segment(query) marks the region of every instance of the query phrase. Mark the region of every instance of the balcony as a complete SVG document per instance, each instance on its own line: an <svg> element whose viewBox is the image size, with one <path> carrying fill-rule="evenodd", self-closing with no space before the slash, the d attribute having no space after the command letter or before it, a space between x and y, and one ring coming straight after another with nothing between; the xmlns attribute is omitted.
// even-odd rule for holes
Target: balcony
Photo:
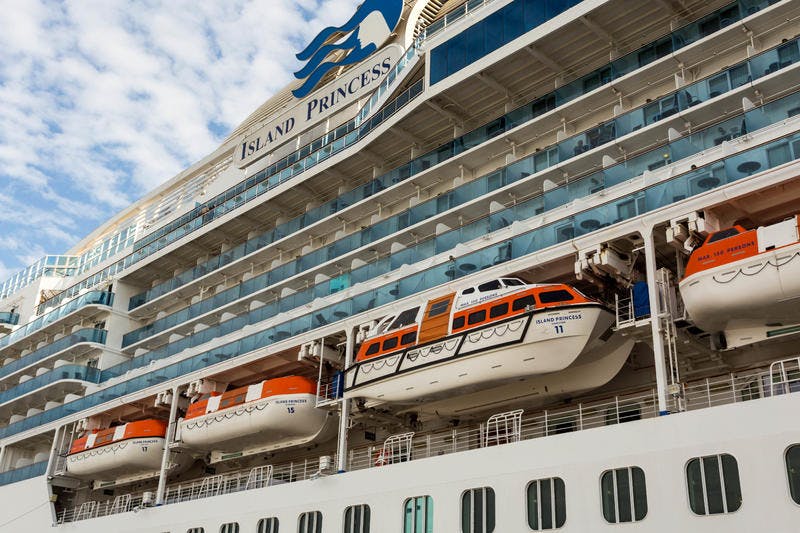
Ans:
<svg viewBox="0 0 800 533"><path fill-rule="evenodd" d="M77 331L52 343L14 360L10 360L0 368L0 381L6 377L23 370L38 371L37 365L44 363L56 357L77 357L96 349L105 344L107 332L101 329L85 328Z"/></svg>

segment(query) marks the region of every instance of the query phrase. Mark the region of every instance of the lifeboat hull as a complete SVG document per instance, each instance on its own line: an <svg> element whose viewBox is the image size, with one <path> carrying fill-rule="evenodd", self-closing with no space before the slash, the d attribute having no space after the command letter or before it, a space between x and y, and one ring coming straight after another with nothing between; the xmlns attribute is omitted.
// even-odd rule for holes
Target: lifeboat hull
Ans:
<svg viewBox="0 0 800 533"><path fill-rule="evenodd" d="M303 393L275 396L202 416L181 421L179 425L180 439L184 446L198 450L232 452L240 451L249 447L258 446L263 450L277 449L299 445L315 440L321 436L328 425L329 413L316 407L316 395Z"/></svg>
<svg viewBox="0 0 800 533"><path fill-rule="evenodd" d="M784 326L800 323L800 243L749 257L745 259L698 272L684 279L679 286L687 312L698 327L709 332L744 330L752 330L756 328L772 328L779 331Z"/></svg>
<svg viewBox="0 0 800 533"><path fill-rule="evenodd" d="M414 402L432 398L454 391L477 390L508 379L558 372L572 365L594 340L610 328L613 322L613 316L598 304L533 311L436 341L360 362L347 370L345 384L345 398L364 398L387 402Z"/></svg>
<svg viewBox="0 0 800 533"><path fill-rule="evenodd" d="M157 473L160 468L166 439L162 437L140 437L112 443L107 445L68 455L66 459L66 468L69 475L80 478L101 479L115 479L119 477L131 476L151 472Z"/></svg>

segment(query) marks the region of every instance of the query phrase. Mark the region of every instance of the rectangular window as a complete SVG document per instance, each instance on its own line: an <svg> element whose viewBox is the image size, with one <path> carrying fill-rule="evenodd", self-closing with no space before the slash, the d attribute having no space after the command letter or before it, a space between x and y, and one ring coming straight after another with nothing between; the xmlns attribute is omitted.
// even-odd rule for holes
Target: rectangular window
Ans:
<svg viewBox="0 0 800 533"><path fill-rule="evenodd" d="M220 526L220 533L239 533L239 524L236 522L230 522L232 523L227 523Z"/></svg>
<svg viewBox="0 0 800 533"><path fill-rule="evenodd" d="M204 533L204 528L202 527L196 527L194 528L189 528L187 531L187 533Z"/></svg>
<svg viewBox="0 0 800 533"><path fill-rule="evenodd" d="M471 325L476 324L482 322L486 319L486 310L478 311L468 314L468 324Z"/></svg>
<svg viewBox="0 0 800 533"><path fill-rule="evenodd" d="M647 513L647 502L645 476L643 470L638 467L627 467L603 472L601 479L601 485L603 513L606 520L610 523L637 522L643 519Z"/></svg>
<svg viewBox="0 0 800 533"><path fill-rule="evenodd" d="M508 303L504 303L491 307L490 312L490 318L496 318L504 315L508 313L509 306Z"/></svg>
<svg viewBox="0 0 800 533"><path fill-rule="evenodd" d="M279 533L279 521L277 517L271 517L269 518L263 518L258 521L257 526L257 533Z"/></svg>
<svg viewBox="0 0 800 533"><path fill-rule="evenodd" d="M380 350L380 344L379 342L375 342L370 345L367 349L366 354L367 356L377 354Z"/></svg>
<svg viewBox="0 0 800 533"><path fill-rule="evenodd" d="M404 334L401 338L401 344L403 345L407 345L415 342L417 337L415 332L411 332Z"/></svg>
<svg viewBox="0 0 800 533"><path fill-rule="evenodd" d="M518 298L513 301L512 308L514 311L518 311L523 310L527 307L535 307L535 300L532 295L529 295Z"/></svg>
<svg viewBox="0 0 800 533"><path fill-rule="evenodd" d="M453 318L452 329L456 330L464 327L465 323L465 319L463 315L458 317Z"/></svg>
<svg viewBox="0 0 800 533"><path fill-rule="evenodd" d="M562 528L566 519L565 490L565 484L561 478L556 477L547 479L535 480L529 483L527 490L527 516L530 529L538 531Z"/></svg>
<svg viewBox="0 0 800 533"><path fill-rule="evenodd" d="M363 504L361 505L355 505L346 508L345 512L343 533L370 533L370 509L369 505Z"/></svg>
<svg viewBox="0 0 800 533"><path fill-rule="evenodd" d="M387 350L394 349L398 344L398 337L391 337L393 338L386 339L383 343L383 350Z"/></svg>
<svg viewBox="0 0 800 533"><path fill-rule="evenodd" d="M322 513L319 511L314 511L312 512L306 512L301 514L298 519L298 533L322 533Z"/></svg>
<svg viewBox="0 0 800 533"><path fill-rule="evenodd" d="M737 460L730 454L721 454L694 458L687 463L686 472L690 506L693 512L699 515L722 514L734 512L740 508L742 499Z"/></svg>
<svg viewBox="0 0 800 533"><path fill-rule="evenodd" d="M433 502L431 496L421 496L407 499L404 504L404 522L403 533L433 533Z"/></svg>
<svg viewBox="0 0 800 533"><path fill-rule="evenodd" d="M495 494L493 489L488 487L467 490L463 493L461 501L461 533L492 533L495 528Z"/></svg>
<svg viewBox="0 0 800 533"><path fill-rule="evenodd" d="M561 302L574 300L574 296L564 289L556 290L541 292L539 295L539 299L542 304L556 303Z"/></svg>
<svg viewBox="0 0 800 533"><path fill-rule="evenodd" d="M448 308L450 303L450 299L446 299L436 303L432 304L429 310L428 315L428 319L442 314L446 312Z"/></svg>

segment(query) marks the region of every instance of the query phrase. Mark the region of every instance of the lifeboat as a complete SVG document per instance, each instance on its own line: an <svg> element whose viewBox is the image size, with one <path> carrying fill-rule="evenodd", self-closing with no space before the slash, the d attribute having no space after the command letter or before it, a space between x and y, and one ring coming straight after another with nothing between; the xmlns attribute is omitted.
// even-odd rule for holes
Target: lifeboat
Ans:
<svg viewBox="0 0 800 533"><path fill-rule="evenodd" d="M779 223L751 230L736 226L709 235L701 245L694 249L687 264L685 275L679 284L680 290L687 312L697 326L711 334L716 348L728 349L800 332L800 246L799 217L793 218Z"/></svg>
<svg viewBox="0 0 800 533"><path fill-rule="evenodd" d="M126 476L132 476L150 472L156 475L160 469L165 443L167 422L154 419L147 419L101 430L94 430L74 441L66 458L66 469L70 475L81 478L100 479L108 480Z"/></svg>
<svg viewBox="0 0 800 533"><path fill-rule="evenodd" d="M239 452L255 445L260 452L304 444L321 438L332 425L328 423L330 413L316 407L316 383L303 377L290 376L262 381L256 384L205 397L191 404L179 425L180 440L186 447L208 451Z"/></svg>
<svg viewBox="0 0 800 533"><path fill-rule="evenodd" d="M591 301L574 288L561 284L532 285L515 278L502 278L452 293L385 318L372 328L358 350L355 363L345 371L345 397L370 399L379 402L417 402L439 398L456 390L462 393L481 389L510 379L559 372L574 364L581 355L598 347L611 337L612 315L597 302Z"/></svg>

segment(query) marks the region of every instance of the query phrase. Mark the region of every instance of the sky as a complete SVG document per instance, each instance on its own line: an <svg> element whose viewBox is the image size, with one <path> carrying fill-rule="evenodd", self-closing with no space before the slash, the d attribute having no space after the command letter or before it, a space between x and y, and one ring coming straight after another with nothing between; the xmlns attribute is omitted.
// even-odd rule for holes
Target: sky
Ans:
<svg viewBox="0 0 800 533"><path fill-rule="evenodd" d="M324 27L343 23L362 0L172 0L164 2L153 0L0 0L0 214L0 282L47 254L62 254L116 213L215 149L243 119L289 82L300 64L294 56Z"/></svg>

